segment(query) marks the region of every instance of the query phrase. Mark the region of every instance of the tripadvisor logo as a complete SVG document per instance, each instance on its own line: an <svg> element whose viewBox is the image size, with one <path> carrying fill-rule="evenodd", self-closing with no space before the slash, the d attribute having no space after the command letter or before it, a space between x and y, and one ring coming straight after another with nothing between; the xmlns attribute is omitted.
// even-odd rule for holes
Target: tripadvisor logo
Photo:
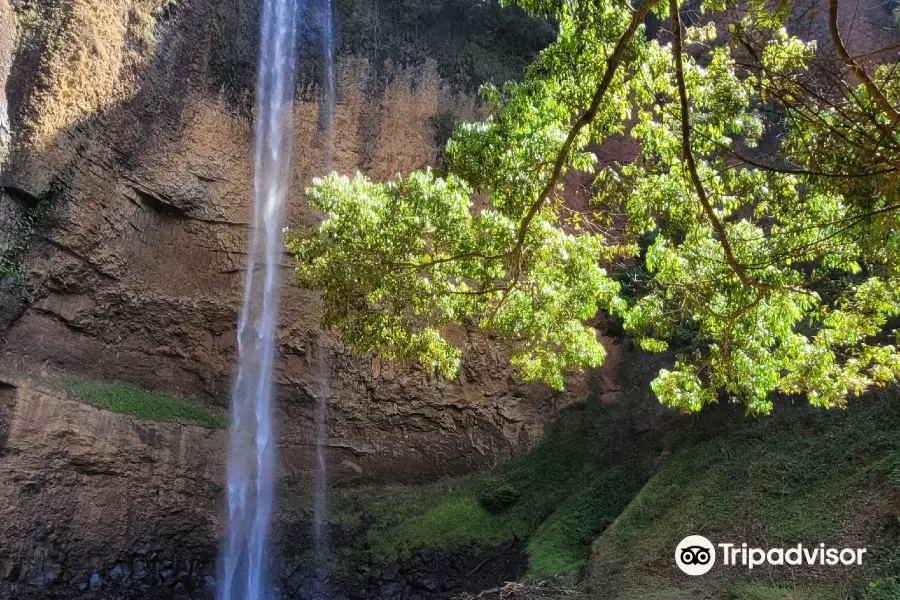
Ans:
<svg viewBox="0 0 900 600"><path fill-rule="evenodd" d="M712 543L705 537L696 535L692 535L685 538L678 544L675 554L676 563L681 570L687 574L695 576L705 574L714 566L716 559L715 549Z"/></svg>
<svg viewBox="0 0 900 600"><path fill-rule="evenodd" d="M824 543L811 546L800 544L787 548L775 548L767 549L748 547L748 544L720 543L715 545L704 536L692 535L683 539L676 548L675 555L676 564L684 573L694 576L706 574L716 564L718 553L723 566L734 567L745 567L750 570L763 565L776 566L788 565L793 566L811 566L862 565L863 555L868 551L864 548L839 548L826 547Z"/></svg>

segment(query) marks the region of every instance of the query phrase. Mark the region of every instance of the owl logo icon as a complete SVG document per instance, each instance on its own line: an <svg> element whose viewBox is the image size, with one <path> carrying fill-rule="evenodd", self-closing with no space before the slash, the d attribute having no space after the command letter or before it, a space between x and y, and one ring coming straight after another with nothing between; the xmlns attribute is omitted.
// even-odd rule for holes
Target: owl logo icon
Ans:
<svg viewBox="0 0 900 600"><path fill-rule="evenodd" d="M684 573L694 576L702 575L708 572L715 564L715 549L713 544L705 537L696 535L692 535L683 539L676 548L675 555L675 560L677 565Z"/></svg>

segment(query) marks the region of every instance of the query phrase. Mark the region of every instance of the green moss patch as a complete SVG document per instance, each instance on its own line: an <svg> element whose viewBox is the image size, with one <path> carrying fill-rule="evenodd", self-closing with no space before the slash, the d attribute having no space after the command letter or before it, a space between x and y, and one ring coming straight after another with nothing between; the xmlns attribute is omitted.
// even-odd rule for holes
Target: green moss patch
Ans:
<svg viewBox="0 0 900 600"><path fill-rule="evenodd" d="M672 454L595 543L591 563L592 579L610 583L610 588L637 589L663 575L675 587L681 587L671 554L679 541L688 534L701 534L714 541L738 541L761 547L782 547L799 543L855 546L862 540L869 540L871 574L856 572L854 579L872 578L876 588L888 589L895 584L896 568L875 574L873 565L897 563L878 557L878 545L892 545L897 538L891 506L896 507L900 496L892 481L900 461L900 405L889 399L858 404L845 411L822 411L803 406L779 406L772 417L735 423L712 439L686 445ZM733 599L799 599L835 597L835 587L849 576L841 570L811 572L809 582L802 571L788 573L777 569L767 576L781 576L792 581L752 581L759 575L736 569L718 571L706 583L729 587ZM629 597L612 591L603 598ZM862 502L862 498L877 498L876 504Z"/></svg>
<svg viewBox="0 0 900 600"><path fill-rule="evenodd" d="M502 548L516 540L524 542L528 557L527 583L550 578L578 584L580 600L677 600L681 598L729 598L733 600L809 600L852 597L862 600L900 599L900 538L900 402L887 398L856 402L846 411L823 411L804 404L777 406L773 417L747 418L735 407L721 406L660 432L629 438L628 415L634 415L634 407L593 402L566 410L541 445L493 472L424 485L337 490L332 494L330 521L355 532L354 545L334 561L349 569L400 562L420 549L461 547ZM673 563L674 547L688 534L701 534L714 541L732 541L766 548L822 544L868 548L864 567L849 572L843 569L719 569L698 579L682 576ZM658 461L647 460L662 450Z"/></svg>
<svg viewBox="0 0 900 600"><path fill-rule="evenodd" d="M64 377L61 382L68 396L98 408L154 421L188 423L212 429L223 429L227 427L227 421L224 411L201 403L191 398L170 396L149 391L131 385L119 383L112 384L89 381L73 377Z"/></svg>
<svg viewBox="0 0 900 600"><path fill-rule="evenodd" d="M842 597L841 592L833 587L811 584L783 584L768 582L756 582L735 585L729 590L734 600L829 600Z"/></svg>
<svg viewBox="0 0 900 600"><path fill-rule="evenodd" d="M590 402L561 423L537 448L490 475L475 476L423 486L360 489L338 492L332 504L332 520L346 524L368 519L364 542L370 559L376 563L389 563L422 548L444 548L454 546L496 547L515 540L526 540L529 559L527 581L578 573L586 561L591 542L619 513L644 482L639 470L627 460L617 460L613 416L623 408Z"/></svg>

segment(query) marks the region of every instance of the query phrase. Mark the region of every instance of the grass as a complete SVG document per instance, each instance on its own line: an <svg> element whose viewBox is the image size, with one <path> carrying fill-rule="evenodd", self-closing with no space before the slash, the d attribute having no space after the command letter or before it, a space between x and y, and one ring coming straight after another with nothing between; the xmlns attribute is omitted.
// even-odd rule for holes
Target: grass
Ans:
<svg viewBox="0 0 900 600"><path fill-rule="evenodd" d="M366 531L364 542L373 563L388 563L417 549L469 545L481 547L497 546L513 540L526 540L529 565L525 580L538 580L552 576L577 574L586 561L591 542L619 513L641 486L643 479L638 470L626 463L613 464L615 413L623 409L590 402L575 419L576 427L559 426L537 448L491 475L474 476L430 485L343 491L332 503L332 519L347 524L367 517L373 521Z"/></svg>
<svg viewBox="0 0 900 600"><path fill-rule="evenodd" d="M896 565L900 564L900 543L892 546L886 546L877 550L874 556L876 566L867 574L868 576L859 587L858 600L897 600L900 596L900 568ZM896 518L893 522L895 526L900 526Z"/></svg>
<svg viewBox="0 0 900 600"><path fill-rule="evenodd" d="M758 581L737 570L704 582L680 580L672 563L672 550L685 535L698 532L714 540L738 540L765 547L815 543L840 544L849 533L870 541L871 569L853 574L860 599L881 600L900 598L900 578L895 557L877 549L900 538L900 532L884 534L890 515L860 520L855 512L873 510L860 500L867 495L896 503L900 495L900 404L891 400L860 403L846 411L823 411L804 406L779 406L774 416L755 420L735 413L711 428L693 428L668 444L668 454L649 479L630 457L633 446L615 440L621 417L629 408L592 402L561 419L541 445L493 473L425 485L340 491L332 504L332 520L347 524L366 522L360 542L366 562L386 564L420 549L467 545L494 547L515 539L525 541L528 558L527 582L561 575L571 580L586 568L590 599L687 598L712 586L720 596L741 600L812 600L839 596L847 573L820 573L808 582L794 572L786 581ZM721 406L719 418L729 410Z"/></svg>
<svg viewBox="0 0 900 600"><path fill-rule="evenodd" d="M203 404L191 398L169 396L142 389L131 385L119 383L112 384L89 381L73 377L64 377L61 382L68 396L95 407L113 412L125 414L152 421L189 423L212 429L223 429L227 427L227 420L223 411Z"/></svg>
<svg viewBox="0 0 900 600"><path fill-rule="evenodd" d="M733 585L729 591L733 600L831 600L842 597L839 590L832 587L810 584L784 584L768 582L754 582Z"/></svg>
<svg viewBox="0 0 900 600"><path fill-rule="evenodd" d="M696 600L700 598L707 599L699 590L677 588L660 580L648 580L638 588L616 588L612 589L603 584L596 586L590 585L584 586L584 595L576 596L574 600L599 600L614 597L618 600Z"/></svg>
<svg viewBox="0 0 900 600"><path fill-rule="evenodd" d="M671 551L685 535L699 533L714 541L733 540L763 547L777 547L800 543L840 544L849 534L878 543L890 514L861 519L859 512L876 510L859 501L867 494L895 506L900 488L893 483L900 465L900 408L895 400L861 402L846 411L822 411L803 406L777 406L774 416L758 420L736 421L712 439L688 444L672 454L596 542L591 562L593 577L623 588L636 588L663 572L673 574ZM731 581L733 597L742 600L834 598L833 587L830 593L803 582L795 583ZM878 576L882 589L890 589L896 568ZM745 572L724 570L722 578L745 577ZM830 576L837 579L848 575L835 571Z"/></svg>
<svg viewBox="0 0 900 600"><path fill-rule="evenodd" d="M421 485L336 490L332 496L330 520L356 529L358 541L333 563L350 568L388 564L421 549L459 546L496 547L516 539L524 542L528 556L527 583L558 576L564 584L582 577L578 598L586 600L676 600L682 598L727 598L731 600L814 600L851 597L860 600L900 600L900 435L900 405L894 397L853 402L848 410L822 411L802 403L777 405L773 417L750 419L735 407L719 406L663 435L636 441L626 437L632 407L591 402L566 410L539 446L492 473ZM688 533L766 548L824 543L840 547L867 547L867 562L855 571L772 567L766 570L716 569L707 577L687 578L673 564L673 549ZM658 461L647 461L660 447L663 453Z"/></svg>

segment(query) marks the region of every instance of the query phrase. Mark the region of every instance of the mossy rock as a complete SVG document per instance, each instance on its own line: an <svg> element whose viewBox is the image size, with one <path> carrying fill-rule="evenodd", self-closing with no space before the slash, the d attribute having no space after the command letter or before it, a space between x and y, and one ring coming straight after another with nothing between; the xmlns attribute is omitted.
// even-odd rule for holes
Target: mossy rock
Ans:
<svg viewBox="0 0 900 600"><path fill-rule="evenodd" d="M512 505L521 497L521 493L513 486L508 482L501 480L496 480L488 483L488 489L481 493L478 499L480 505L486 509L492 511L500 511Z"/></svg>

